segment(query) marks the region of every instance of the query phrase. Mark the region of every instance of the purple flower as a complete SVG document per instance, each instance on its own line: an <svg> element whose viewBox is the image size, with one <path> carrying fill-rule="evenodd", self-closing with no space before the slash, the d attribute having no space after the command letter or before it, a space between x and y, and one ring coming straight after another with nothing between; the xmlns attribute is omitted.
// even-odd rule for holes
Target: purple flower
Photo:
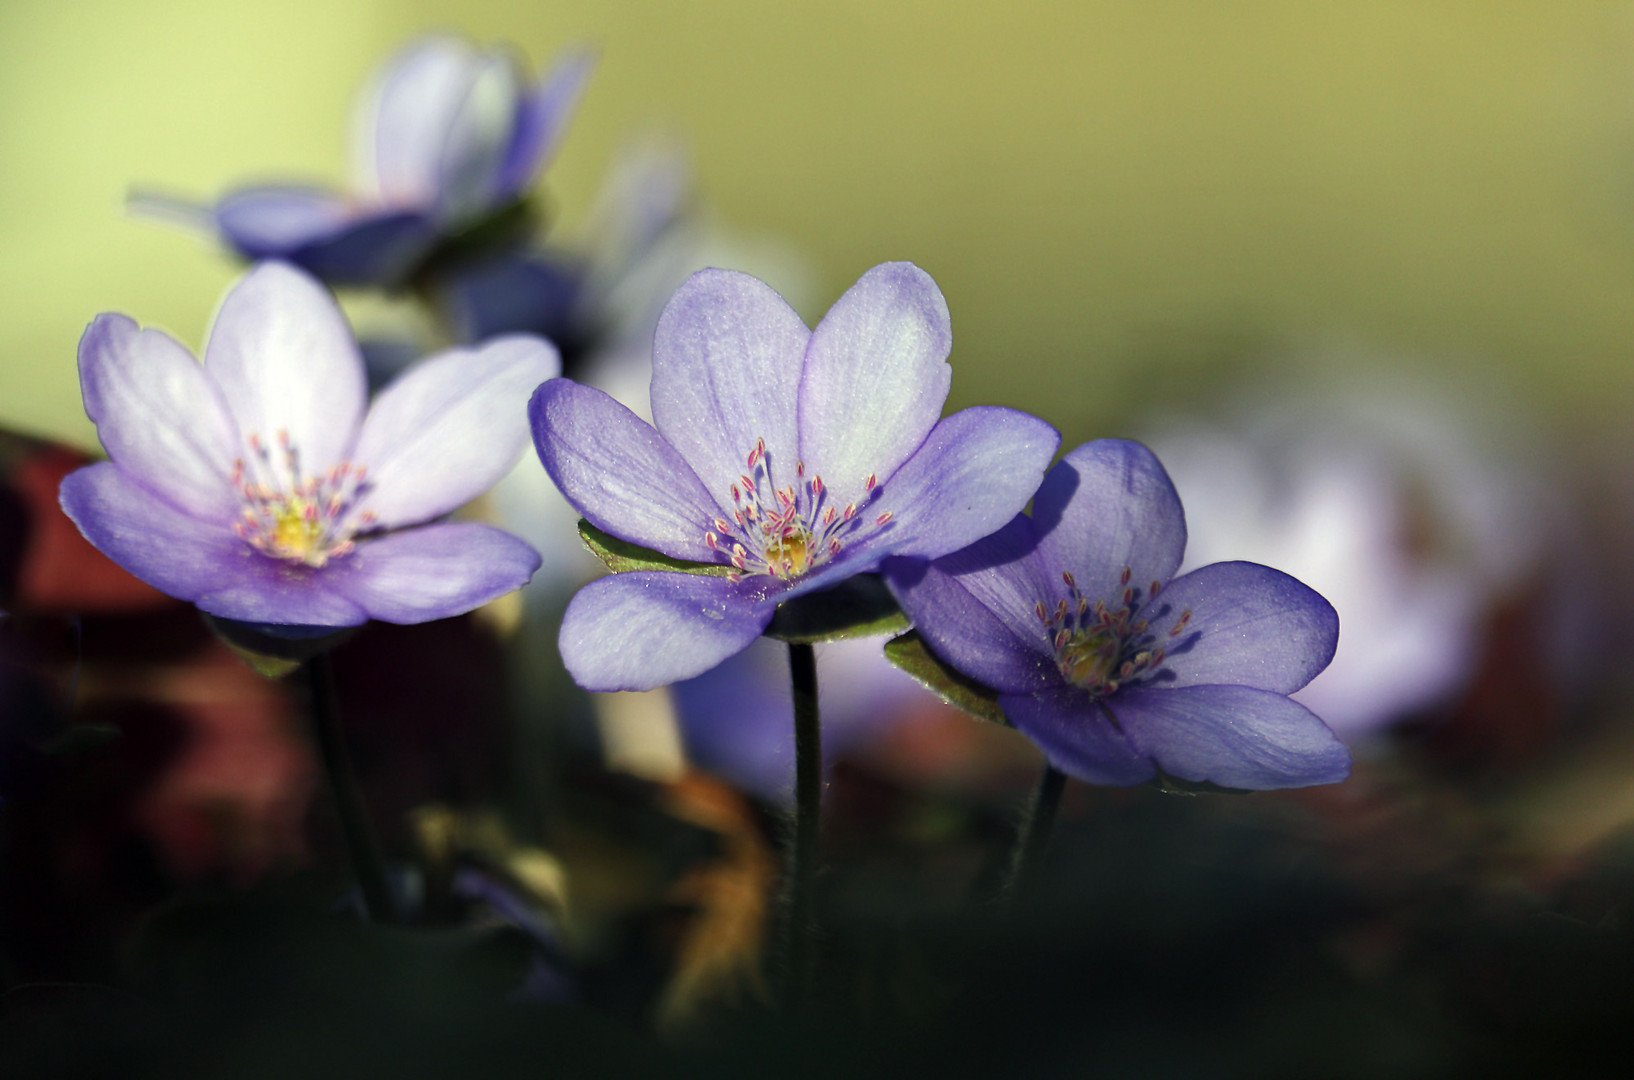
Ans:
<svg viewBox="0 0 1634 1080"><path fill-rule="evenodd" d="M713 269L696 273L677 291L659 320L654 343L650 426L601 391L559 379L540 387L530 405L535 442L546 469L571 504L599 530L678 559L714 564L715 574L636 570L599 579L582 589L568 606L560 636L562 656L577 683L591 690L646 689L697 675L743 649L765 630L779 603L872 570L889 554L935 558L991 532L1024 506L1060 438L1045 422L1016 410L978 406L939 420L949 386L950 321L944 298L928 275L908 262L877 265L845 292L813 332L771 288L747 274Z"/></svg>
<svg viewBox="0 0 1634 1080"><path fill-rule="evenodd" d="M461 613L524 584L541 562L535 550L502 530L470 522L430 523L482 493L510 467L526 444L522 396L558 371L553 348L539 339L516 336L431 357L386 389L368 410L362 359L338 306L317 282L287 265L269 262L254 269L228 292L211 328L202 366L175 340L119 314L102 314L88 326L79 347L83 402L112 461L76 470L61 483L61 506L91 543L138 578L215 616L274 627L345 627L373 619L411 624Z"/></svg>
<svg viewBox="0 0 1634 1080"><path fill-rule="evenodd" d="M1034 498L1033 517L1019 516L998 533L931 564L890 559L883 570L928 648L951 667L995 689L1006 718L1042 748L1052 766L1088 782L1122 785L1141 783L1159 775L1241 789L1264 789L1338 782L1349 774L1349 753L1317 716L1288 697L1328 665L1337 644L1338 617L1322 596L1280 571L1249 562L1219 562L1170 580L1181 562L1187 537L1182 506L1167 475L1151 451L1136 443L1109 439L1080 445L1051 470Z"/></svg>
<svg viewBox="0 0 1634 1080"><path fill-rule="evenodd" d="M377 76L360 103L352 189L344 193L313 185L266 184L243 187L206 209L163 196L144 194L132 198L133 208L213 228L229 246L247 259L284 258L333 283L397 285L407 278L441 240L479 222L519 200L559 143L594 61L586 52L569 53L538 85L529 85L525 71L509 49L482 50L462 38L447 35L422 38L399 51Z"/></svg>

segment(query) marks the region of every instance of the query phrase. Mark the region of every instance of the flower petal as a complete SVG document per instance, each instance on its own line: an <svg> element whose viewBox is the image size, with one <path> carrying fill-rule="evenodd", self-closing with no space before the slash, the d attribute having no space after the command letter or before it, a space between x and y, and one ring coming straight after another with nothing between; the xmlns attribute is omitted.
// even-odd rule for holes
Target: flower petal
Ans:
<svg viewBox="0 0 1634 1080"><path fill-rule="evenodd" d="M812 333L799 393L800 453L809 471L821 476L842 505L861 496L870 473L886 479L917 450L940 417L952 377L946 360L951 348L950 318L945 299L930 276L910 262L884 263L869 270L837 301Z"/></svg>
<svg viewBox="0 0 1634 1080"><path fill-rule="evenodd" d="M1022 510L1035 493L1060 440L1059 433L1047 423L1025 412L1001 407L976 407L960 411L938 422L917 452L884 484L875 508L893 511L896 527L881 538L894 554L932 558L956 551L997 530Z"/></svg>
<svg viewBox="0 0 1634 1080"><path fill-rule="evenodd" d="M238 499L230 480L239 437L220 394L198 362L178 343L158 330L142 329L125 315L101 314L87 328L79 344L78 362L85 408L110 456L145 488L194 516L223 520L238 512Z"/></svg>
<svg viewBox="0 0 1634 1080"><path fill-rule="evenodd" d="M1017 518L1005 530L958 554L931 564L919 559L890 558L881 566L893 594L931 650L948 665L988 686L1009 693L1031 693L1059 684L1048 639L1031 608L1036 595L1020 553L1031 545L1031 527L1025 518Z"/></svg>
<svg viewBox="0 0 1634 1080"><path fill-rule="evenodd" d="M496 204L500 197L500 180L512 142L522 95L521 78L516 63L504 52L484 53L473 65L466 93L450 124L441 152L437 198L438 216L447 223L468 222Z"/></svg>
<svg viewBox="0 0 1634 1080"><path fill-rule="evenodd" d="M1259 790L1340 782L1350 775L1350 753L1318 717L1299 704L1277 693L1234 685L1202 685L1176 689L1129 688L1106 700L1134 748L1151 757L1164 772L1185 780L1210 782L1232 788Z"/></svg>
<svg viewBox="0 0 1634 1080"><path fill-rule="evenodd" d="M1106 438L1081 445L1066 455L1046 476L1034 499L1033 518L1040 532L1039 553L1051 577L1070 570L1081 593L1092 602L1104 599L1114 608L1113 598L1122 591L1121 574L1126 567L1131 571L1130 586L1144 593L1152 581L1167 582L1181 562L1186 536L1183 510L1170 480L1155 456L1140 443Z"/></svg>
<svg viewBox="0 0 1634 1080"><path fill-rule="evenodd" d="M205 350L205 368L218 386L244 438L255 432L264 440L275 440L285 431L300 454L305 472L315 474L346 458L356 436L367 392L363 361L350 329L333 298L313 278L285 263L261 263L231 288L216 315Z"/></svg>
<svg viewBox="0 0 1634 1080"><path fill-rule="evenodd" d="M601 390L554 378L538 388L529 404L534 442L544 467L567 499L590 523L609 534L677 558L701 561L719 561L702 537L719 510L680 455L653 428Z"/></svg>
<svg viewBox="0 0 1634 1080"><path fill-rule="evenodd" d="M270 559L254 551L223 524L198 520L176 511L155 498L112 463L104 463L81 469L63 480L60 498L64 510L93 545L140 579L211 614L252 623L319 627L360 625L369 618L363 608L326 588L323 571Z"/></svg>
<svg viewBox="0 0 1634 1080"><path fill-rule="evenodd" d="M372 490L363 502L387 529L420 522L445 514L488 490L513 466L528 444L526 395L559 372L560 362L554 347L540 338L518 335L493 339L478 349L452 349L423 361L386 388L372 405L352 455L356 463L369 468Z"/></svg>
<svg viewBox="0 0 1634 1080"><path fill-rule="evenodd" d="M592 691L645 690L701 674L749 645L768 625L774 606L760 603L722 577L640 571L611 575L587 584L571 601L564 616L559 641L564 663L577 684Z"/></svg>
<svg viewBox="0 0 1634 1080"><path fill-rule="evenodd" d="M443 155L450 130L465 100L481 56L469 42L454 35L435 35L418 40L398 52L378 75L371 90L359 100L356 153L357 183L359 190L383 205L428 211L436 205Z"/></svg>
<svg viewBox="0 0 1634 1080"><path fill-rule="evenodd" d="M429 217L417 212L388 212L359 217L338 232L288 252L287 259L324 281L339 285L356 285L394 288L403 285L438 240L438 228Z"/></svg>
<svg viewBox="0 0 1634 1080"><path fill-rule="evenodd" d="M515 131L507 158L499 176L497 196L502 199L520 194L528 187L539 170L548 163L567 128L596 60L596 55L588 50L573 50L561 57L531 93L524 97L517 115Z"/></svg>
<svg viewBox="0 0 1634 1080"><path fill-rule="evenodd" d="M461 614L525 585L542 562L538 553L527 543L498 528L476 522L449 522L415 528L360 542L354 552L324 568L325 586L354 602L373 618L392 623L412 624Z"/></svg>
<svg viewBox="0 0 1634 1080"><path fill-rule="evenodd" d="M746 469L746 456L763 437L778 486L794 483L798 446L796 431L797 395L809 332L794 310L769 286L746 273L708 268L692 275L674 294L659 319L653 344L651 402L655 427L690 466L722 510L730 511L729 488Z"/></svg>
<svg viewBox="0 0 1634 1080"><path fill-rule="evenodd" d="M214 615L257 625L276 635L275 627L284 626L308 628L357 626L368 621L368 613L353 601L330 590L324 571L274 560L245 548L242 554L239 571L232 580L194 599L194 603L202 610Z"/></svg>
<svg viewBox="0 0 1634 1080"><path fill-rule="evenodd" d="M59 498L64 511L91 544L137 578L178 599L190 601L233 580L248 549L223 523L197 519L154 497L150 491L113 463L100 463L74 471L62 480Z"/></svg>
<svg viewBox="0 0 1634 1080"><path fill-rule="evenodd" d="M1041 748L1051 765L1067 774L1090 783L1125 786L1147 782L1157 774L1152 762L1131 746L1129 741L1112 723L1095 700L1076 688L1063 687L1030 695L1001 694L998 702L1013 725Z"/></svg>
<svg viewBox="0 0 1634 1080"><path fill-rule="evenodd" d="M215 207L215 220L227 243L243 256L252 259L283 257L307 245L330 238L350 225L356 218L355 211L341 195L320 188L300 186L267 185L240 189L223 196Z"/></svg>
<svg viewBox="0 0 1634 1080"><path fill-rule="evenodd" d="M1252 562L1227 562L1208 565L1175 579L1140 614L1149 620L1170 657L1158 679L1163 690L1202 684L1237 684L1286 695L1300 689L1328 665L1335 652L1339 630L1338 614L1321 595L1287 574ZM1184 631L1164 642L1166 630L1188 609L1191 614Z"/></svg>

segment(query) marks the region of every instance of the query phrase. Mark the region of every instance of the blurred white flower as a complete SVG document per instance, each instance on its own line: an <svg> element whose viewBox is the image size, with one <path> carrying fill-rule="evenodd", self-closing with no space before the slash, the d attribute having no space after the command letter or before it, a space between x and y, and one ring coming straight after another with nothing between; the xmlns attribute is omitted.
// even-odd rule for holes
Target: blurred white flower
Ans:
<svg viewBox="0 0 1634 1080"><path fill-rule="evenodd" d="M1340 614L1340 640L1333 664L1295 696L1348 739L1449 701L1465 686L1478 659L1485 622L1497 602L1536 586L1569 528L1569 516L1538 449L1512 417L1404 376L1393 380L1340 377L1246 395L1217 422L1176 418L1155 426L1145 439L1167 467L1185 504L1189 537L1185 569L1231 558L1261 562L1292 574L1327 596ZM1565 648L1558 635L1541 634L1552 645Z"/></svg>

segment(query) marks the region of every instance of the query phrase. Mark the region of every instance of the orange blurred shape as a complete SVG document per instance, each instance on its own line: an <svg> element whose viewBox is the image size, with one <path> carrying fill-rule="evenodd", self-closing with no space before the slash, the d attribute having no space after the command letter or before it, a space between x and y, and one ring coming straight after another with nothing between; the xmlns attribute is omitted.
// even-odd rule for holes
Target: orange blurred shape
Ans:
<svg viewBox="0 0 1634 1080"><path fill-rule="evenodd" d="M28 526L19 569L14 603L20 608L33 611L132 612L157 607L174 601L129 574L88 543L58 505L58 490L62 479L73 470L91 463L91 458L68 447L37 443L11 470L10 485L23 502Z"/></svg>

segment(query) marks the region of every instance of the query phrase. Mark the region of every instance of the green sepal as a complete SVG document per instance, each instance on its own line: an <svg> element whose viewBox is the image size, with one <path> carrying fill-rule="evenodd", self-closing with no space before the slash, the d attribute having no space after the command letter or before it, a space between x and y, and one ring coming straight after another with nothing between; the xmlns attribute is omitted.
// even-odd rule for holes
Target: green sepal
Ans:
<svg viewBox="0 0 1634 1080"><path fill-rule="evenodd" d="M362 627L304 628L310 632L302 636L282 636L268 633L253 625L201 612L203 619L217 637L263 677L274 679L283 678L298 669L304 662L329 651L355 634Z"/></svg>
<svg viewBox="0 0 1634 1080"><path fill-rule="evenodd" d="M998 703L998 692L949 667L933 655L916 632L910 631L890 640L884 648L887 659L949 704L977 718L1006 726L1012 726Z"/></svg>
<svg viewBox="0 0 1634 1080"><path fill-rule="evenodd" d="M1208 781L1191 781L1172 776L1158 769L1156 777L1147 783L1165 793L1186 796L1192 796L1203 794L1247 795L1254 793L1248 789L1240 789L1222 786Z"/></svg>
<svg viewBox="0 0 1634 1080"><path fill-rule="evenodd" d="M515 249L528 237L541 231L546 219L544 211L531 198L523 197L499 207L455 232L441 237L433 248L406 274L407 284L427 295L434 292L433 285L439 277L491 254Z"/></svg>
<svg viewBox="0 0 1634 1080"><path fill-rule="evenodd" d="M911 625L878 574L858 574L831 588L800 596L780 604L765 632L766 636L794 644L813 644L847 639L900 633Z"/></svg>
<svg viewBox="0 0 1634 1080"><path fill-rule="evenodd" d="M578 530L581 540L589 550L613 572L623 572L639 570L654 570L720 576L728 576L733 568L725 564L696 562L672 558L661 553L614 537L600 530L584 519L579 519Z"/></svg>

